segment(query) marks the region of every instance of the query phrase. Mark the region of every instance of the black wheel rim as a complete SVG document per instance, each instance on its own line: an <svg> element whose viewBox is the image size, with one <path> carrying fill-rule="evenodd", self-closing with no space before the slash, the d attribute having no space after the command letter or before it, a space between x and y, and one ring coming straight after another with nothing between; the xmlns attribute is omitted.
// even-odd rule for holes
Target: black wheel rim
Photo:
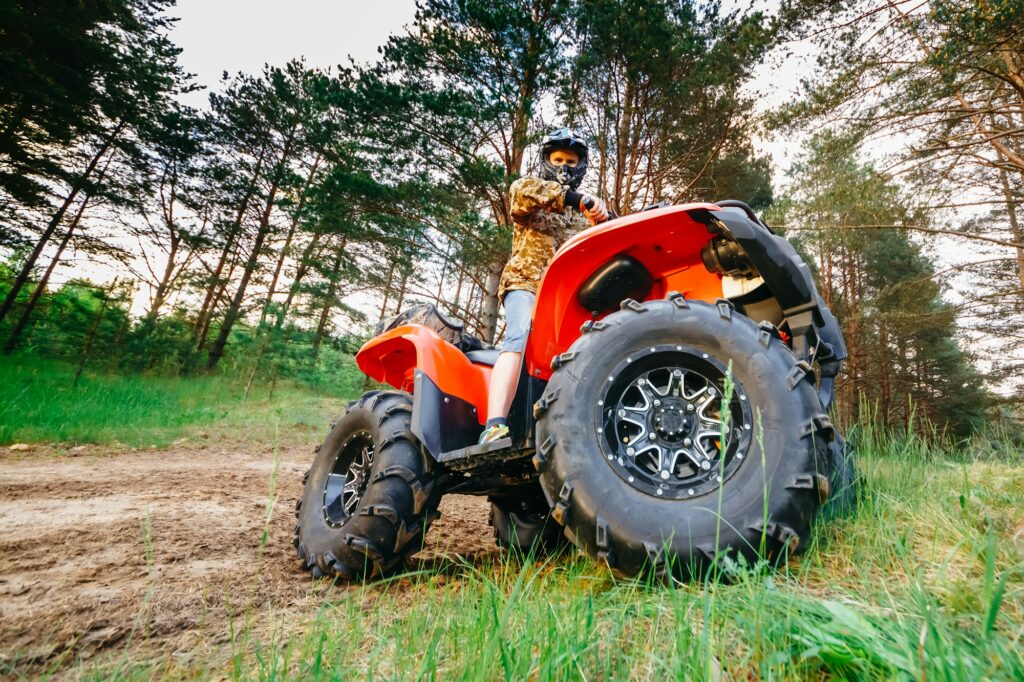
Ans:
<svg viewBox="0 0 1024 682"><path fill-rule="evenodd" d="M325 483L323 493L323 510L325 521L330 525L336 527L344 524L355 512L360 500L367 488L374 455L374 445L372 437L368 432L359 432L347 439L340 449Z"/></svg>
<svg viewBox="0 0 1024 682"><path fill-rule="evenodd" d="M631 486L653 496L671 499L683 499L708 493L719 488L741 465L752 441L751 409L743 388L734 377L723 442L723 405L727 368L715 358L704 352L678 345L652 346L624 359L609 375L605 383L606 388L598 403L597 431L607 462L618 475Z"/></svg>

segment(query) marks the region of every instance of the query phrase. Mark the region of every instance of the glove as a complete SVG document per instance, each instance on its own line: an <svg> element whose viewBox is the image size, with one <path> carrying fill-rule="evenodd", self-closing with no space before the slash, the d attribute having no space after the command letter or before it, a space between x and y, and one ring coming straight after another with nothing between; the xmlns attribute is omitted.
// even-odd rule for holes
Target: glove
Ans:
<svg viewBox="0 0 1024 682"><path fill-rule="evenodd" d="M605 222L609 217L608 210L604 202L600 199L590 195L584 194L581 199L579 204L580 210L587 218L592 226ZM589 204L591 208L587 208Z"/></svg>

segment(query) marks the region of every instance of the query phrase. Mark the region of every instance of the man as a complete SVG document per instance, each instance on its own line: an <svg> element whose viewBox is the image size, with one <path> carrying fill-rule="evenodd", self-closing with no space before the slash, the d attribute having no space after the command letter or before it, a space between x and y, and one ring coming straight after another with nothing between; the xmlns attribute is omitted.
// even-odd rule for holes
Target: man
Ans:
<svg viewBox="0 0 1024 682"><path fill-rule="evenodd" d="M488 419L480 440L481 444L505 438L509 432L507 418L517 383L538 284L558 248L572 235L589 225L593 226L608 219L607 209L601 200L577 191L587 168L588 147L585 141L567 127L549 132L540 148L539 177L522 177L510 186L511 215L514 226L512 252L501 278L498 293L503 302L506 319L505 337L499 357L492 370L488 398Z"/></svg>

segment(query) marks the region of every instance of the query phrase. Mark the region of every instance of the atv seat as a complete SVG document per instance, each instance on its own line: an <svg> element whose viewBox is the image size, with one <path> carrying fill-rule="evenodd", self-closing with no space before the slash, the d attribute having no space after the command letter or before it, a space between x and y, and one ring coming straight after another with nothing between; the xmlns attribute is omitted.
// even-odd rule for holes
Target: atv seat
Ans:
<svg viewBox="0 0 1024 682"><path fill-rule="evenodd" d="M465 354L470 361L477 364L481 364L489 366L493 366L497 360L501 351L497 349L484 349L480 350L472 350L465 353Z"/></svg>

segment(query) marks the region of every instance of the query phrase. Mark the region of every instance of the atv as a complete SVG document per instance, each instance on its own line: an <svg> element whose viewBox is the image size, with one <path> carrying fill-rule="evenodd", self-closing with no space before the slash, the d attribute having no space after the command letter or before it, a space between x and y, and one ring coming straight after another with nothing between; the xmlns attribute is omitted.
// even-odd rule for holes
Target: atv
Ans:
<svg viewBox="0 0 1024 682"><path fill-rule="evenodd" d="M539 287L522 371L509 418L510 437L496 442L476 444L485 423L490 372L498 356L432 306L423 306L380 326L355 357L364 374L397 390L373 390L351 403L318 449L299 502L294 543L303 566L318 577L365 580L402 570L406 558L420 549L444 493L487 496L492 504L491 522L501 546L537 551L555 550L569 542L621 576L654 575L682 580L702 577L726 559L749 563L783 560L806 545L812 522L825 504L850 504L855 468L827 414L846 351L838 323L816 290L809 269L788 241L776 235L741 201L712 204L661 205L593 227L571 238L554 257Z"/></svg>

